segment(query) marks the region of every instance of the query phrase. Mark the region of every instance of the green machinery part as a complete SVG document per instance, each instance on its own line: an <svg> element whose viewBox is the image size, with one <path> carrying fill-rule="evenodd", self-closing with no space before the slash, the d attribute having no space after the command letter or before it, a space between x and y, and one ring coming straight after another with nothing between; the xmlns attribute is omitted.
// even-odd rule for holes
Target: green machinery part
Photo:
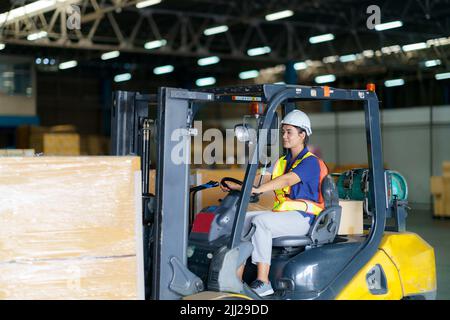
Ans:
<svg viewBox="0 0 450 320"><path fill-rule="evenodd" d="M338 177L337 184L339 194L339 198L354 200L364 200L365 198L369 198L369 202L372 203L369 191L369 169L365 168L355 168L340 174L333 174L333 176ZM407 200L408 196L408 188L406 180L399 172L392 170L385 170L386 179L389 202L392 203L394 199L403 200Z"/></svg>

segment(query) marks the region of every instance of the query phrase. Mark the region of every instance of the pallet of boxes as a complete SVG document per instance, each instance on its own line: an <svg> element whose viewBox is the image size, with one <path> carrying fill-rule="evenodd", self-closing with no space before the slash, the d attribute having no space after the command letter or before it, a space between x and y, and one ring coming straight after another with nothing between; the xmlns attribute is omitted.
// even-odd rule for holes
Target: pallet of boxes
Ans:
<svg viewBox="0 0 450 320"><path fill-rule="evenodd" d="M2 197L0 204L0 300L33 299L144 299L144 292L141 183L140 158L136 157L94 156L42 156L38 157L15 156L0 158L0 193Z"/></svg>
<svg viewBox="0 0 450 320"><path fill-rule="evenodd" d="M433 216L437 218L450 218L450 161L445 161L442 165L442 176L432 176L430 183L430 189L433 196L433 203L434 211Z"/></svg>

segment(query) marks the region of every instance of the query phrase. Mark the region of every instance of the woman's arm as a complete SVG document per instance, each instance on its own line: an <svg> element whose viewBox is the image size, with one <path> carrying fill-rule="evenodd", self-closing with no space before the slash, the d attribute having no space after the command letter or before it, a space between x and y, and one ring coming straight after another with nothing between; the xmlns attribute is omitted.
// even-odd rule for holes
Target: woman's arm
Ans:
<svg viewBox="0 0 450 320"><path fill-rule="evenodd" d="M258 188L254 188L252 189L252 193L263 193L268 191L272 191L297 184L301 181L297 174L293 172L289 172L278 177L263 184Z"/></svg>

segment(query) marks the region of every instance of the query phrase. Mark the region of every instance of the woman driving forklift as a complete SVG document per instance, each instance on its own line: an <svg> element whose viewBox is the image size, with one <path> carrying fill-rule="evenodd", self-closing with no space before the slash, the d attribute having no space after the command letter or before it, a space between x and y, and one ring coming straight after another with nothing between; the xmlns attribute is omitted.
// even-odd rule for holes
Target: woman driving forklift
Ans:
<svg viewBox="0 0 450 320"><path fill-rule="evenodd" d="M307 234L315 218L324 209L324 202L320 191L323 178L328 174L328 170L324 162L308 150L307 144L312 133L310 119L305 113L299 110L294 110L286 115L281 122L281 127L283 147L288 150L286 155L280 158L269 171L272 172L271 179L252 189L252 193L258 194L271 191L275 193L275 201L271 211L250 211L246 213L243 233L245 234L249 231L252 223L256 228L251 240L253 247L251 262L257 266L257 278L249 286L260 296L266 296L274 293L269 277L272 249L272 239L284 236L303 236ZM226 186L221 184L222 191L240 190L241 186L229 181ZM244 265L241 265L238 270L238 277L242 280Z"/></svg>

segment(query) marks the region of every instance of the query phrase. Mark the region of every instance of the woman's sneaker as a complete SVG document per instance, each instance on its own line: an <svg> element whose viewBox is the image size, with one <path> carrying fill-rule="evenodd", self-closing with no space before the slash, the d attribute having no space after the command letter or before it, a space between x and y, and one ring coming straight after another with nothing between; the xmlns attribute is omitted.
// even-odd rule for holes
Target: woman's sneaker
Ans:
<svg viewBox="0 0 450 320"><path fill-rule="evenodd" d="M274 291L272 287L270 282L268 283L266 283L260 280L256 280L251 283L250 288L254 291L260 296L262 297L266 296L271 295L275 292Z"/></svg>

